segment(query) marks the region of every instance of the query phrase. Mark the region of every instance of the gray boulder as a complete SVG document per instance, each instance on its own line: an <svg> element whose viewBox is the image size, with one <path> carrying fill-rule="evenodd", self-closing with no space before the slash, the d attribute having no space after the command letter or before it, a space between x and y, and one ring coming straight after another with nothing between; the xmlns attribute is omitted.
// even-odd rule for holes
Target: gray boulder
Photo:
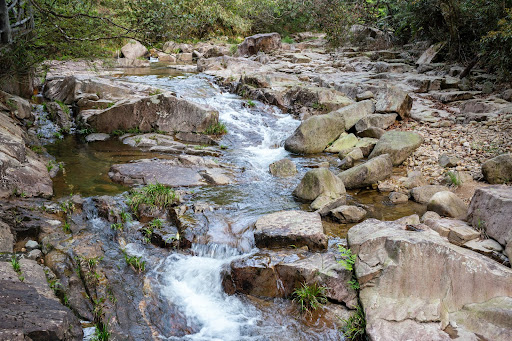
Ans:
<svg viewBox="0 0 512 341"><path fill-rule="evenodd" d="M322 215L327 214L329 210L345 203L346 199L346 192L343 182L330 171L326 168L319 168L307 172L297 187L293 192L294 196L301 200L308 202L312 201L311 206L314 210L319 210Z"/></svg>
<svg viewBox="0 0 512 341"><path fill-rule="evenodd" d="M325 150L326 152L335 153L339 153L340 151L354 147L358 142L358 141L357 137L353 134L349 134L343 133L340 137L327 148Z"/></svg>
<svg viewBox="0 0 512 341"><path fill-rule="evenodd" d="M392 174L392 161L388 154L384 154L369 160L362 164L354 167L338 174L339 179L340 178L347 189L360 188L369 186L387 178Z"/></svg>
<svg viewBox="0 0 512 341"><path fill-rule="evenodd" d="M406 92L395 86L387 86L379 92L377 96L376 111L383 113L397 113L400 117L402 119L409 117L412 108L413 100Z"/></svg>
<svg viewBox="0 0 512 341"><path fill-rule="evenodd" d="M444 168L449 168L456 167L460 160L458 157L451 155L446 154L442 154L439 158L439 165Z"/></svg>
<svg viewBox="0 0 512 341"><path fill-rule="evenodd" d="M327 238L324 233L321 218L319 214L314 212L292 211L282 211L263 216L257 220L255 224L254 235L256 246L262 248L286 248L293 246L298 248L306 246L311 250L322 250L327 248Z"/></svg>
<svg viewBox="0 0 512 341"><path fill-rule="evenodd" d="M0 253L11 253L13 252L14 238L14 237L9 226L1 221L0 222Z"/></svg>
<svg viewBox="0 0 512 341"><path fill-rule="evenodd" d="M418 148L423 141L423 137L417 133L411 132L399 131L393 130L395 131L390 131L384 134L376 145L369 157L370 159L383 154L388 154L390 157L394 166L398 166Z"/></svg>
<svg viewBox="0 0 512 341"><path fill-rule="evenodd" d="M142 57L143 57L149 54L149 52L147 48L139 42L134 40L132 40L129 42L121 48L121 51L125 58L130 59L136 59Z"/></svg>
<svg viewBox="0 0 512 341"><path fill-rule="evenodd" d="M356 223L362 221L367 216L367 211L362 208L355 206L344 205L330 211L330 213L334 219L340 223L346 224L347 223Z"/></svg>
<svg viewBox="0 0 512 341"><path fill-rule="evenodd" d="M492 184L499 184L508 183L512 182L512 154L503 154L487 161L482 165L482 172L486 181Z"/></svg>
<svg viewBox="0 0 512 341"><path fill-rule="evenodd" d="M259 51L263 52L268 53L281 48L281 36L277 33L267 33L265 34L258 34L248 37L238 46L238 50L237 52L238 56L249 56L258 54Z"/></svg>
<svg viewBox="0 0 512 341"><path fill-rule="evenodd" d="M422 204L426 204L429 202L433 195L439 192L448 191L448 187L439 185L426 185L424 186L416 187L412 189L411 188L410 194L412 198L414 201Z"/></svg>
<svg viewBox="0 0 512 341"><path fill-rule="evenodd" d="M428 204L427 208L429 211L433 211L443 216L450 217L458 219L466 219L468 208L464 201L457 196L453 193L449 191L436 192L438 193L433 195Z"/></svg>
<svg viewBox="0 0 512 341"><path fill-rule="evenodd" d="M297 169L295 164L292 160L288 159L284 159L277 161L269 165L269 169L270 173L274 176L281 177L288 177L293 176L297 173Z"/></svg>
<svg viewBox="0 0 512 341"><path fill-rule="evenodd" d="M356 123L355 128L357 132L361 132L373 127L382 129L386 129L392 125L395 121L397 117L397 114L371 114L361 119Z"/></svg>
<svg viewBox="0 0 512 341"><path fill-rule="evenodd" d="M375 127L370 127L357 133L357 136L360 137L367 137L372 138L379 139L384 135L386 131L383 129Z"/></svg>

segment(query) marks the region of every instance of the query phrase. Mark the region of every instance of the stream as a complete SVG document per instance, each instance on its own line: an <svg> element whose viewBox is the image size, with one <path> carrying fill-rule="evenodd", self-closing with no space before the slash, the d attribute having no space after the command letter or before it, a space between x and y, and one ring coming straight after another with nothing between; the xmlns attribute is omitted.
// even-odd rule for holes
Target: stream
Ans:
<svg viewBox="0 0 512 341"><path fill-rule="evenodd" d="M261 215L283 210L308 209L290 195L305 173L322 161L336 162L336 156L323 155L300 157L289 154L283 147L284 141L299 125L300 121L274 107L255 101L253 107L240 97L224 91L216 85L213 78L200 74L184 74L165 67L154 65L146 69L133 69L116 77L128 82L141 83L172 92L193 102L209 105L219 112L220 120L227 125L228 132L219 143L226 149L220 158L221 162L231 164L242 170L236 184L224 186L205 186L188 190L192 192L192 202L205 202L216 208L208 220L207 243L193 245L191 254L176 252L160 253L162 259L148 259L149 268L146 274L154 289L158 289L163 300L179 309L195 333L181 337L160 335L162 340L339 340L344 338L337 329L324 325L321 319L314 322L300 316L289 301L278 299L271 301L225 294L221 282L221 272L233 259L255 252L253 236L249 227ZM145 158L170 158L174 156L145 152L123 144L115 138L106 141L87 144L72 135L46 146L57 162L65 162L64 170L53 180L56 198L78 193L85 197L100 195L117 195L130 189L110 181L108 171L112 164ZM383 220L392 220L415 213L423 214L425 206L410 202L403 205L391 205L385 196L372 189L349 193L355 201L373 207L370 215ZM271 176L268 170L270 164L286 157L290 158L296 163L299 173L297 177L284 179ZM344 238L349 225L324 222L325 231L329 236ZM146 252L138 251L140 255L146 256Z"/></svg>

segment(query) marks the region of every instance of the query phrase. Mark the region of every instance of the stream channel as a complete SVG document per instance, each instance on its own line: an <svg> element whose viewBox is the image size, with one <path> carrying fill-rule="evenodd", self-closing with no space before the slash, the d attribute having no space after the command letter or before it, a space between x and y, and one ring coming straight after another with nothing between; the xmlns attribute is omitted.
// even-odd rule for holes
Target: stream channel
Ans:
<svg viewBox="0 0 512 341"><path fill-rule="evenodd" d="M297 202L291 194L304 174L321 162L330 161L332 170L336 173L336 155L317 155L302 157L289 154L283 147L284 141L301 122L275 107L254 101L254 107L241 97L228 93L215 84L214 79L203 74L181 73L154 63L151 68L128 70L114 76L127 82L141 83L172 92L193 102L209 105L219 112L220 121L227 126L228 132L219 143L224 149L218 161L232 165L239 169L236 185L206 186L186 189L192 193L192 202L205 202L217 209L209 216L205 243L192 245L192 252L178 252L162 253L160 258L146 249L150 247L144 244L129 244L132 253L145 257L149 264L145 276L160 293L161 300L176 307L184 317L192 333L184 336L160 335L163 340L339 340L344 338L337 329L325 325L321 319L303 318L289 300L262 300L236 295L230 296L225 294L221 284L221 270L234 259L255 251L253 235L250 226L262 215L283 210L308 209L307 205ZM144 158L172 158L172 155L146 152L123 144L115 137L107 141L85 144L72 134L61 140L46 146L57 162L65 162L64 170L54 180L55 198L79 193L84 197L100 195L118 196L130 189L114 183L107 176L111 165ZM371 208L370 216L384 220L392 220L415 213L422 214L425 210L424 206L410 202L402 205L392 205L384 194L369 189L360 191L349 191L349 201L361 203ZM274 178L268 171L270 163L288 157L296 163L299 174L291 178ZM349 226L325 221L325 232L332 238L345 238ZM92 215L90 221L100 221Z"/></svg>

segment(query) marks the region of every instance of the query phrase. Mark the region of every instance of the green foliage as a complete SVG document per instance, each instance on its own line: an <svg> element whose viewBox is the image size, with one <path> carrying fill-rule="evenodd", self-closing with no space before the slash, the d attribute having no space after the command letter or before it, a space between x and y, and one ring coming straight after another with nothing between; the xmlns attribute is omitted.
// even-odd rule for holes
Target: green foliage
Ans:
<svg viewBox="0 0 512 341"><path fill-rule="evenodd" d="M72 232L70 226L70 225L67 221L63 224L62 228L65 233L69 233L68 234Z"/></svg>
<svg viewBox="0 0 512 341"><path fill-rule="evenodd" d="M161 184L157 182L158 183L153 184L149 184L139 189L134 189L129 193L128 200L128 204L133 211L133 212L137 212L140 205L144 204L152 208L165 208L169 207L176 202L178 198L176 194L172 189Z"/></svg>
<svg viewBox="0 0 512 341"><path fill-rule="evenodd" d="M123 252L125 261L127 265L131 266L136 272L140 273L145 271L145 267L146 263L145 261L142 261L142 257L133 256L129 256L126 252Z"/></svg>
<svg viewBox="0 0 512 341"><path fill-rule="evenodd" d="M114 223L110 225L110 228L116 231L122 231L124 227L122 223Z"/></svg>
<svg viewBox="0 0 512 341"><path fill-rule="evenodd" d="M251 107L255 107L256 105L252 100L248 100L247 103L248 106Z"/></svg>
<svg viewBox="0 0 512 341"><path fill-rule="evenodd" d="M293 44L295 41L291 38L289 36L285 36L287 37L282 38L282 42L284 43Z"/></svg>
<svg viewBox="0 0 512 341"><path fill-rule="evenodd" d="M211 125L203 132L207 135L223 135L228 133L227 128L225 124L221 122L217 122L217 123Z"/></svg>
<svg viewBox="0 0 512 341"><path fill-rule="evenodd" d="M31 150L38 154L43 154L44 152L44 151L43 147L35 145L30 147Z"/></svg>
<svg viewBox="0 0 512 341"><path fill-rule="evenodd" d="M366 333L365 334L366 324L365 315L361 305L358 305L356 312L352 316L347 319L342 320L343 325L341 329L346 339L353 341L362 341L367 340Z"/></svg>
<svg viewBox="0 0 512 341"><path fill-rule="evenodd" d="M316 283L311 285L307 285L307 283L303 283L300 287L294 290L293 295L293 300L298 303L302 312L309 313L319 308L323 305L327 303L326 293L327 289L325 286L320 286Z"/></svg>
<svg viewBox="0 0 512 341"><path fill-rule="evenodd" d="M346 270L351 271L354 269L354 266L357 255L353 254L351 250L346 248L339 244L338 249L340 253L343 258L338 261L338 263L342 265Z"/></svg>
<svg viewBox="0 0 512 341"><path fill-rule="evenodd" d="M96 329L95 328L95 333L92 339L90 340L95 341L108 341L110 338L110 333L107 328L107 326L102 323L99 323L95 325Z"/></svg>
<svg viewBox="0 0 512 341"><path fill-rule="evenodd" d="M21 273L21 267L19 262L16 256L17 255L12 255L11 260L11 264L12 266L14 271L18 273Z"/></svg>
<svg viewBox="0 0 512 341"><path fill-rule="evenodd" d="M462 183L461 179L460 178L459 174L458 174L454 172L450 171L446 173L448 174L447 175L448 179L449 180L451 185L456 186L456 187L461 185Z"/></svg>
<svg viewBox="0 0 512 341"><path fill-rule="evenodd" d="M153 229L158 229L162 228L163 224L162 220L157 218L154 219L147 224Z"/></svg>

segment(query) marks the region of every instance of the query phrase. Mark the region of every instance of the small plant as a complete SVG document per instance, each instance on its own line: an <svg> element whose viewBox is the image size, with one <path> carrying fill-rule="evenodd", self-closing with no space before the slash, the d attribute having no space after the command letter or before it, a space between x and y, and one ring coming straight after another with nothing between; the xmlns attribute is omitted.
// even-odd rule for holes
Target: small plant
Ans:
<svg viewBox="0 0 512 341"><path fill-rule="evenodd" d="M163 224L162 220L157 218L156 218L147 224L153 229L158 229L162 228Z"/></svg>
<svg viewBox="0 0 512 341"><path fill-rule="evenodd" d="M59 131L58 131L54 133L53 136L58 139L62 139L63 137L62 133Z"/></svg>
<svg viewBox="0 0 512 341"><path fill-rule="evenodd" d="M149 96L152 96L162 94L162 90L158 89L154 90L156 91L151 91L149 92Z"/></svg>
<svg viewBox="0 0 512 341"><path fill-rule="evenodd" d="M51 172L51 171L54 167L54 161L49 161L47 165L47 171L50 172Z"/></svg>
<svg viewBox="0 0 512 341"><path fill-rule="evenodd" d="M228 146L226 145L222 145L224 144L220 145L220 147L223 151L224 150L228 149Z"/></svg>
<svg viewBox="0 0 512 341"><path fill-rule="evenodd" d="M341 265L347 270L349 271L353 271L354 266L357 255L353 254L351 250L346 248L339 244L338 249L341 255L344 259L341 259L337 262Z"/></svg>
<svg viewBox="0 0 512 341"><path fill-rule="evenodd" d="M223 135L228 133L227 128L225 124L221 122L217 122L217 123L211 125L203 132L207 135Z"/></svg>
<svg viewBox="0 0 512 341"><path fill-rule="evenodd" d="M90 340L95 341L108 341L110 337L110 333L107 328L103 323L99 323L95 325L95 333L92 339Z"/></svg>
<svg viewBox="0 0 512 341"><path fill-rule="evenodd" d="M456 187L460 186L462 183L462 182L459 175L457 173L450 171L448 172L447 173L448 179L451 185L455 186Z"/></svg>
<svg viewBox="0 0 512 341"><path fill-rule="evenodd" d="M144 261L142 261L142 257L132 256L128 256L124 251L124 257L127 264L128 265L132 267L136 272L140 273L145 271L145 266L146 262Z"/></svg>
<svg viewBox="0 0 512 341"><path fill-rule="evenodd" d="M136 134L141 134L142 132L139 127L134 127L136 128L131 128L127 130L127 133Z"/></svg>
<svg viewBox="0 0 512 341"><path fill-rule="evenodd" d="M160 208L165 208L170 206L177 201L177 195L172 189L165 186L159 183L154 184L149 184L139 189L135 189L130 192L128 200L128 204L133 211L137 212L140 205L143 204L147 205L153 208L157 207Z"/></svg>
<svg viewBox="0 0 512 341"><path fill-rule="evenodd" d="M63 224L62 228L65 233L69 233L68 234L72 232L70 226L70 225L67 221Z"/></svg>
<svg viewBox="0 0 512 341"><path fill-rule="evenodd" d="M347 340L357 341L361 341L366 340L365 330L366 328L366 324L365 315L363 310L360 304L359 304L356 310L356 313L351 316L347 319L342 319L343 325L341 329L343 334Z"/></svg>
<svg viewBox="0 0 512 341"><path fill-rule="evenodd" d="M129 212L121 211L120 214L119 213L122 222L130 222L132 218L131 214Z"/></svg>
<svg viewBox="0 0 512 341"><path fill-rule="evenodd" d="M327 109L326 105L324 104L322 104L317 102L312 105L312 107L313 109L322 111L326 111Z"/></svg>
<svg viewBox="0 0 512 341"><path fill-rule="evenodd" d="M40 146L31 146L30 149L36 153L38 154L42 154L44 151L42 147Z"/></svg>
<svg viewBox="0 0 512 341"><path fill-rule="evenodd" d="M19 262L15 254L11 258L11 264L13 268L14 271L18 273L21 273L21 267Z"/></svg>
<svg viewBox="0 0 512 341"><path fill-rule="evenodd" d="M114 223L110 225L110 228L113 230L118 231L122 231L124 227L122 223Z"/></svg>
<svg viewBox="0 0 512 341"><path fill-rule="evenodd" d="M283 43L292 44L296 42L291 38L292 37L287 36L283 38L282 37L282 41Z"/></svg>
<svg viewBox="0 0 512 341"><path fill-rule="evenodd" d="M229 50L231 55L234 55L238 50L238 46L235 44L234 44L230 46Z"/></svg>
<svg viewBox="0 0 512 341"><path fill-rule="evenodd" d="M256 105L252 100L248 100L247 103L248 106L251 107L255 107Z"/></svg>
<svg viewBox="0 0 512 341"><path fill-rule="evenodd" d="M352 278L352 279L348 281L349 286L353 289L355 290L359 290L360 289L360 285L357 279L356 278Z"/></svg>
<svg viewBox="0 0 512 341"><path fill-rule="evenodd" d="M59 205L61 210L66 214L72 213L75 209L74 203L70 200L61 201Z"/></svg>
<svg viewBox="0 0 512 341"><path fill-rule="evenodd" d="M194 148L194 150L203 150L209 146L203 145L195 145Z"/></svg>
<svg viewBox="0 0 512 341"><path fill-rule="evenodd" d="M111 135L116 136L121 136L127 133L123 130L115 130L111 132Z"/></svg>
<svg viewBox="0 0 512 341"><path fill-rule="evenodd" d="M141 138L139 137L135 138L134 139L134 140L137 145L140 144L141 140Z"/></svg>
<svg viewBox="0 0 512 341"><path fill-rule="evenodd" d="M315 283L311 285L307 285L306 283L303 283L300 288L295 289L293 293L294 298L292 299L297 303L298 303L302 312L310 313L323 305L327 303L326 293L327 289L325 286L320 286Z"/></svg>

